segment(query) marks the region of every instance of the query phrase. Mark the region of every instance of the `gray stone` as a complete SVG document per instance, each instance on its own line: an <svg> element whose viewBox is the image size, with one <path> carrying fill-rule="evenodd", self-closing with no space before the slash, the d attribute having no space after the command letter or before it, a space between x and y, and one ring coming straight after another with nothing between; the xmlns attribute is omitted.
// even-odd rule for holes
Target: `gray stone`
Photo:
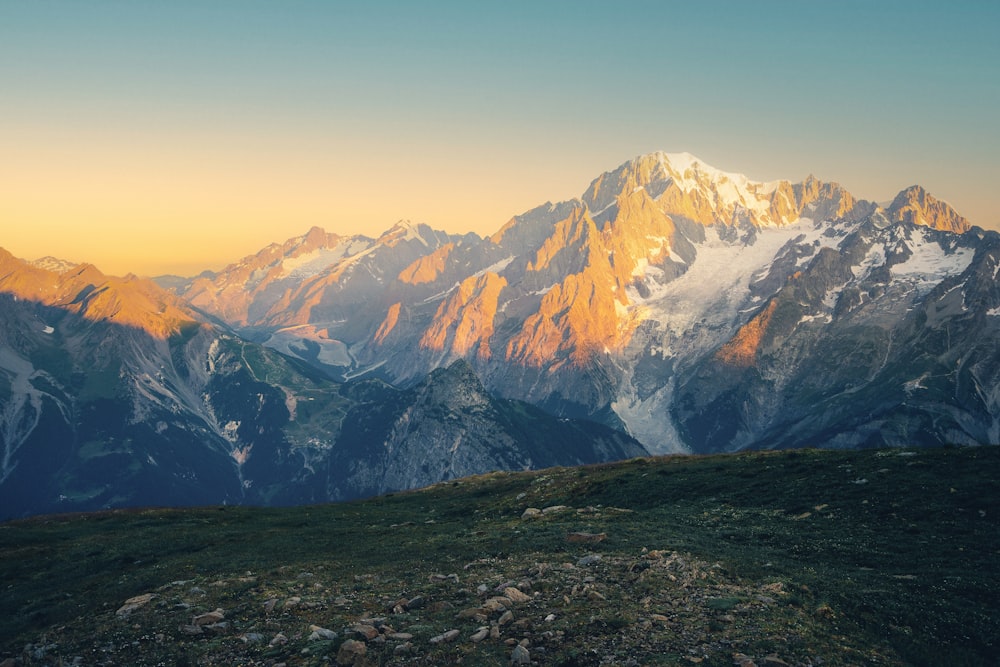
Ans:
<svg viewBox="0 0 1000 667"><path fill-rule="evenodd" d="M458 638L460 631L456 629L453 629L429 639L431 644L448 643L453 641Z"/></svg>
<svg viewBox="0 0 1000 667"><path fill-rule="evenodd" d="M313 625L310 628L312 632L309 636L309 640L313 641L322 640L334 640L338 638L338 633L322 627Z"/></svg>

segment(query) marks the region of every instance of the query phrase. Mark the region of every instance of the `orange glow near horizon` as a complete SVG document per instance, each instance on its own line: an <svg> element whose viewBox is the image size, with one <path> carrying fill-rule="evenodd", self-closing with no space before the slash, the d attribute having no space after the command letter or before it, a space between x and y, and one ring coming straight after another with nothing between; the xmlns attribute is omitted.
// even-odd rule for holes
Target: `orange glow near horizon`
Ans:
<svg viewBox="0 0 1000 667"><path fill-rule="evenodd" d="M882 201L917 183L981 227L1000 229L993 193L1000 176L1000 136L996 123L1000 43L994 35L1000 4L986 2L963 8L913 0L902 13L897 3L860 3L834 14L818 3L790 3L779 12L763 12L753 3L728 3L724 13L711 4L646 2L625 13L613 3L508 3L303 3L292 12L283 3L174 1L166 3L6 2L0 41L3 112L0 116L0 246L27 260L47 255L93 264L110 275L191 274L220 267L318 226L337 234L377 236L403 218L452 233L494 234L511 217L540 205L581 195L592 179L643 153L688 151L721 170L742 173L754 181L818 179L838 182L858 198Z"/></svg>
<svg viewBox="0 0 1000 667"><path fill-rule="evenodd" d="M0 178L13 194L0 200L0 215L5 222L0 246L27 260L49 255L76 262L89 262L111 275L195 274L203 270L217 270L272 243L280 243L317 225L336 234L378 236L402 218L454 233L492 234L513 216L554 196L568 198L582 192L587 182L542 194L557 178L527 167L515 171L526 183L514 183L508 166L486 160L471 164L434 157L384 158L377 155L339 160L291 151L255 155L226 154L200 146L172 146L147 142L143 147L83 146L60 154L18 145L0 170Z"/></svg>

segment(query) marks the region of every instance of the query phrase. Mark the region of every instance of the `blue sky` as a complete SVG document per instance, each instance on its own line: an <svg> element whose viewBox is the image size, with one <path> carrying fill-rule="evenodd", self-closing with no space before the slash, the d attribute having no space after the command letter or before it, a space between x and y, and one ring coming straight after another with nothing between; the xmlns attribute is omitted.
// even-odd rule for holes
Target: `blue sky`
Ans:
<svg viewBox="0 0 1000 667"><path fill-rule="evenodd" d="M719 168L759 180L817 178L841 182L859 197L882 200L917 182L983 227L1000 228L992 191L1000 178L1000 39L1000 3L858 2L423 2L98 1L0 0L0 245L25 258L49 254L94 262L109 272L189 272L221 265L318 224L338 233L379 233L403 217L452 231L494 232L511 216L543 202L580 195L592 178L643 152L688 151Z"/></svg>

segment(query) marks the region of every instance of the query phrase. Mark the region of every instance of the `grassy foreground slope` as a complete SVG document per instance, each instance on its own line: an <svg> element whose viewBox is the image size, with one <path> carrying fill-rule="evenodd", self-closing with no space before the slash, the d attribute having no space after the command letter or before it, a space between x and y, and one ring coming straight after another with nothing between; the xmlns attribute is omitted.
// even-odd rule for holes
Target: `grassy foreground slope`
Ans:
<svg viewBox="0 0 1000 667"><path fill-rule="evenodd" d="M39 518L0 525L0 664L217 665L407 665L411 664L700 665L990 665L1000 659L1000 447L927 450L827 451L807 450L722 456L639 459L611 465L480 476L362 502L288 509L225 508L127 511Z"/></svg>

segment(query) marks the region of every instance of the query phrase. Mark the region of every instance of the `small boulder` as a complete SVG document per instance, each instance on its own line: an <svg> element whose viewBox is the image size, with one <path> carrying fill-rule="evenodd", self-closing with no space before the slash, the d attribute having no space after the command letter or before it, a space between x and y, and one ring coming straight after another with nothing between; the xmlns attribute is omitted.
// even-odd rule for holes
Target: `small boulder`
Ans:
<svg viewBox="0 0 1000 667"><path fill-rule="evenodd" d="M419 609L426 605L426 599L422 596L417 596L411 599L410 599L403 604L403 608L408 611Z"/></svg>
<svg viewBox="0 0 1000 667"><path fill-rule="evenodd" d="M337 633L323 627L312 625L310 627L311 633L309 636L309 641L328 640L334 640L338 638Z"/></svg>
<svg viewBox="0 0 1000 667"><path fill-rule="evenodd" d="M361 659L363 659L367 652L367 647L364 642L352 639L348 639L341 645L336 658L338 665L345 666L355 665Z"/></svg>
<svg viewBox="0 0 1000 667"><path fill-rule="evenodd" d="M515 604L527 602L531 600L532 598L516 588L512 587L508 587L504 589L504 596L511 600Z"/></svg>
<svg viewBox="0 0 1000 667"><path fill-rule="evenodd" d="M199 615L193 618L192 624L200 626L206 626L216 624L222 621L225 617L225 613L221 608L217 608L216 610Z"/></svg>
<svg viewBox="0 0 1000 667"><path fill-rule="evenodd" d="M510 660L510 665L530 665L531 661L530 657L530 653L527 648L517 643L514 647L511 653Z"/></svg>
<svg viewBox="0 0 1000 667"><path fill-rule="evenodd" d="M116 612L116 616L123 617L127 616L134 611L144 606L157 597L157 594L147 593L127 599Z"/></svg>
<svg viewBox="0 0 1000 667"><path fill-rule="evenodd" d="M453 629L429 639L431 644L449 643L458 638L460 631L456 629Z"/></svg>

